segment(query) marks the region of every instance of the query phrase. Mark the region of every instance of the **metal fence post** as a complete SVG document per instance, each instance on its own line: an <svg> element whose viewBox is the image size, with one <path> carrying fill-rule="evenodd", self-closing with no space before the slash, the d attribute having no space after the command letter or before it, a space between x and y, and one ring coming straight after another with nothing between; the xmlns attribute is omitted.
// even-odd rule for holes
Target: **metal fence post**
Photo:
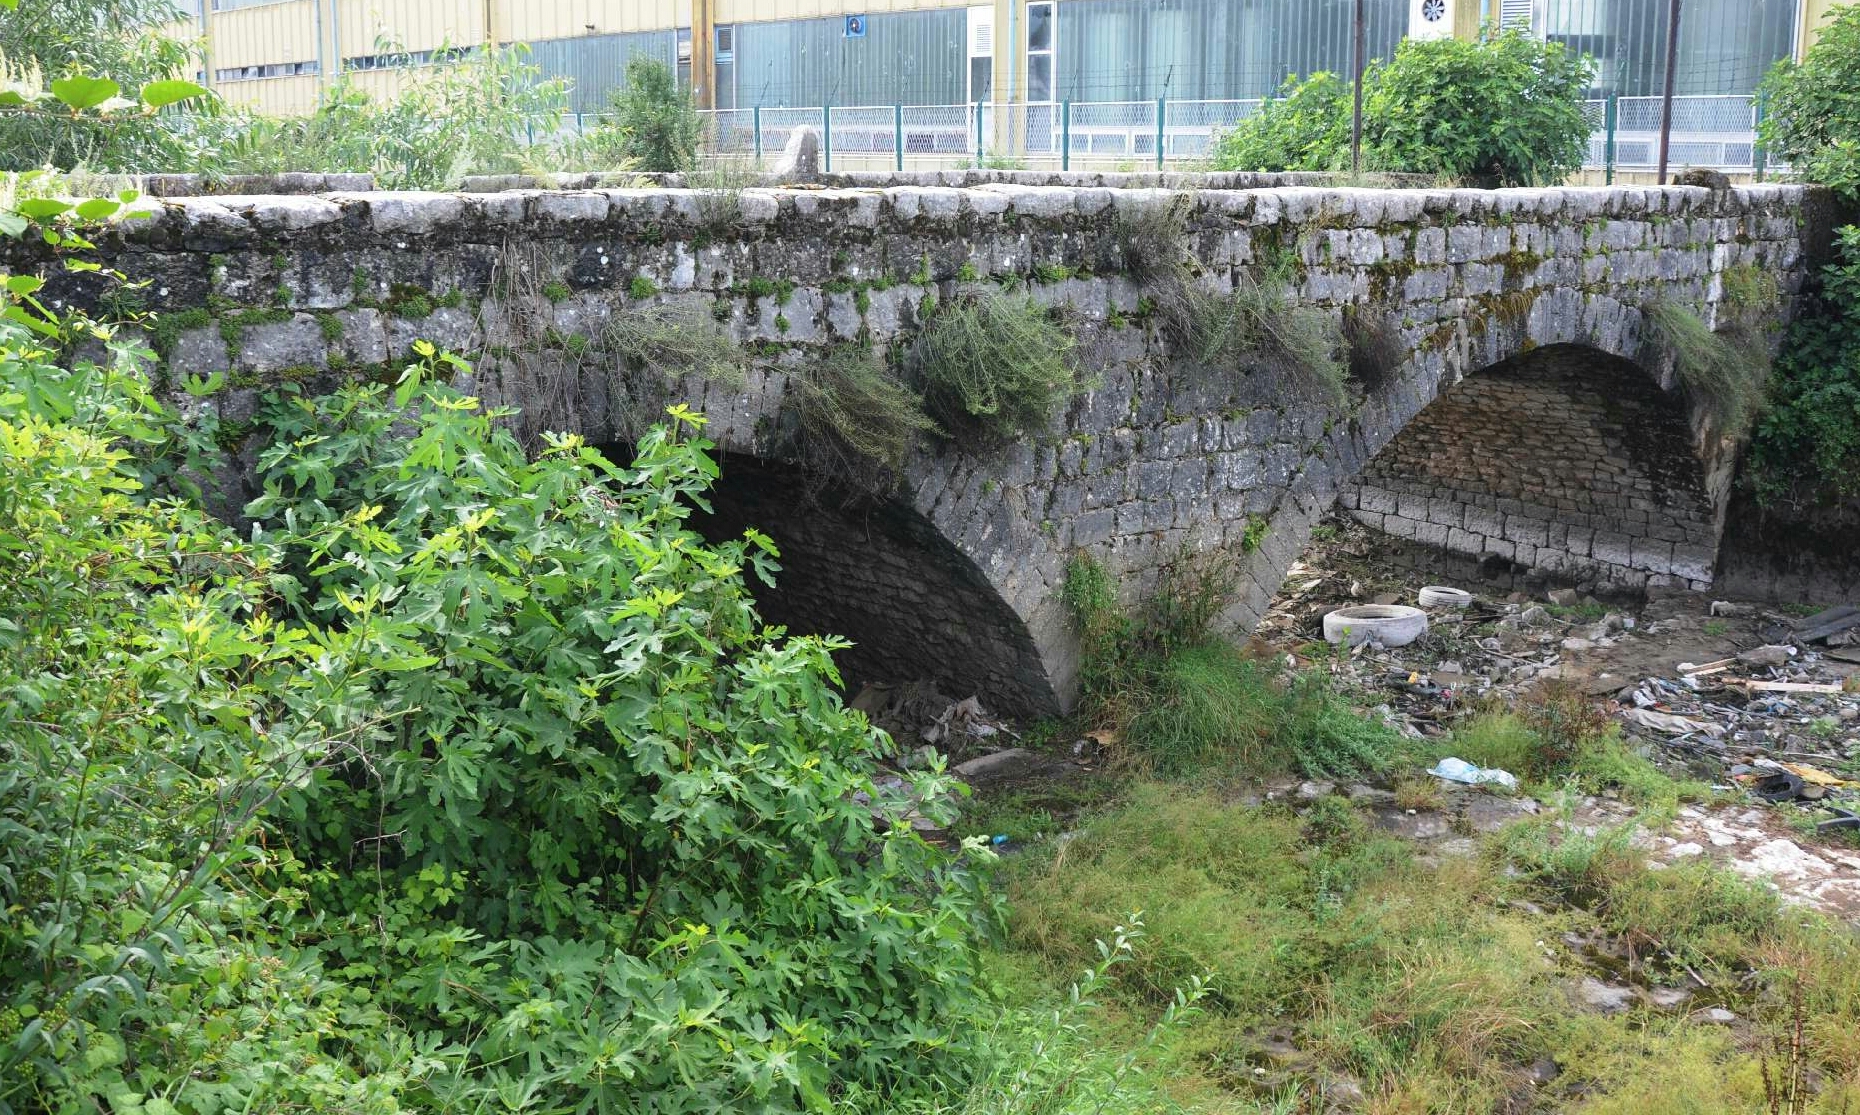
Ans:
<svg viewBox="0 0 1860 1115"><path fill-rule="evenodd" d="M975 161L977 169L981 169L984 159L983 130L983 102L977 101L975 105L975 132L976 152Z"/></svg>
<svg viewBox="0 0 1860 1115"><path fill-rule="evenodd" d="M761 121L761 105L755 105L752 110L752 126L754 134L753 143L754 156L759 166L763 156L763 145Z"/></svg>
<svg viewBox="0 0 1860 1115"><path fill-rule="evenodd" d="M1071 101L1061 102L1061 132L1062 148L1061 155L1062 171L1070 171L1070 117Z"/></svg>
<svg viewBox="0 0 1860 1115"><path fill-rule="evenodd" d="M1763 90L1759 90L1753 102L1753 177L1756 182L1762 183L1767 167L1767 150L1762 141L1761 128L1764 119L1765 101L1765 94Z"/></svg>
<svg viewBox="0 0 1860 1115"><path fill-rule="evenodd" d="M831 112L831 105L823 105L823 136L824 168L827 173L832 173L832 149Z"/></svg>
<svg viewBox="0 0 1860 1115"><path fill-rule="evenodd" d="M903 115L903 105L894 103L894 143L896 170L901 173L905 167L904 158Z"/></svg>
<svg viewBox="0 0 1860 1115"><path fill-rule="evenodd" d="M1617 135L1619 119L1618 95L1610 94L1605 103L1605 127L1604 152L1605 184L1610 185L1614 184L1617 150Z"/></svg>
<svg viewBox="0 0 1860 1115"><path fill-rule="evenodd" d="M1159 172L1164 168L1166 133L1166 98L1158 97L1156 103L1156 165Z"/></svg>

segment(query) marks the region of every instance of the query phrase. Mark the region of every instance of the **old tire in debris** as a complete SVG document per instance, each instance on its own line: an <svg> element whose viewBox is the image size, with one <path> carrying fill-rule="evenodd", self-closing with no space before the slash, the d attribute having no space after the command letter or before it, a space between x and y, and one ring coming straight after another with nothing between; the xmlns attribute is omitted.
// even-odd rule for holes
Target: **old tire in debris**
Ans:
<svg viewBox="0 0 1860 1115"><path fill-rule="evenodd" d="M1323 619L1323 631L1326 642L1355 646L1372 640L1386 647L1401 647L1413 642L1428 630L1428 619L1426 613L1417 608L1399 605L1362 605L1342 608L1326 614Z"/></svg>
<svg viewBox="0 0 1860 1115"><path fill-rule="evenodd" d="M1424 586L1418 594L1418 603L1422 609L1468 609L1474 600L1472 594L1460 589L1443 586Z"/></svg>

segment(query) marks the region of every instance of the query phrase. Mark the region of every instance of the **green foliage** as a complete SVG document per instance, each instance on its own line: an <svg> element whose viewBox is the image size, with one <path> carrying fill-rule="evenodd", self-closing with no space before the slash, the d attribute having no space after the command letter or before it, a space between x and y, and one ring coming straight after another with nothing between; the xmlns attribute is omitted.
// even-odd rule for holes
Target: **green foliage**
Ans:
<svg viewBox="0 0 1860 1115"><path fill-rule="evenodd" d="M1849 5L1834 9L1800 64L1785 58L1767 76L1760 90L1767 108L1759 127L1760 137L1772 159L1789 164L1800 178L1832 187L1850 201L1860 200L1860 108L1852 93L1860 84L1860 7Z"/></svg>
<svg viewBox="0 0 1860 1115"><path fill-rule="evenodd" d="M657 294L659 289L651 279L644 275L635 275L630 281L628 289L629 296L635 300L644 300L652 297Z"/></svg>
<svg viewBox="0 0 1860 1115"><path fill-rule="evenodd" d="M1277 96L1263 102L1258 109L1218 140L1211 157L1214 166L1223 170L1278 172L1294 170L1336 170L1348 167L1353 99L1348 82L1332 72L1316 72L1301 81L1288 77Z"/></svg>
<svg viewBox="0 0 1860 1115"><path fill-rule="evenodd" d="M1402 41L1391 61L1372 65L1365 76L1363 159L1369 169L1436 175L1484 186L1554 185L1580 169L1590 134L1582 109L1593 66L1560 43L1540 41L1516 30L1472 42L1452 38ZM1216 145L1214 164L1222 170L1336 170L1348 164L1352 98L1345 82L1327 72L1283 88L1281 97L1242 122Z"/></svg>
<svg viewBox="0 0 1860 1115"><path fill-rule="evenodd" d="M937 426L923 410L922 399L887 368L881 354L866 345L848 343L809 361L793 379L793 401L800 433L799 454L806 468L819 480L863 492L884 492L894 484L911 449L927 436L938 434Z"/></svg>
<svg viewBox="0 0 1860 1115"><path fill-rule="evenodd" d="M526 136L552 136L567 105L567 81L544 78L523 43L504 47L439 52L445 60L423 70L421 80L404 83L392 101L379 102L344 75L324 91L317 109L308 116L289 118L254 117L232 113L190 118L193 165L207 173L275 173L285 171L371 172L382 189L443 189L469 174L517 172L538 156Z"/></svg>
<svg viewBox="0 0 1860 1115"><path fill-rule="evenodd" d="M1583 101L1593 73L1593 63L1559 42L1539 40L1515 29L1474 43L1454 38L1402 41L1389 65L1378 67L1365 104L1365 144L1380 169L1442 175L1472 184L1501 187L1557 184L1582 167L1591 132L1583 113Z"/></svg>
<svg viewBox="0 0 1860 1115"><path fill-rule="evenodd" d="M544 298L553 304L563 302L571 296L572 291L566 282L557 279L546 282L541 286L540 291Z"/></svg>
<svg viewBox="0 0 1860 1115"><path fill-rule="evenodd" d="M185 101L195 111L218 112L218 101L196 84L176 77L195 68L186 41L167 32L166 25L182 17L179 8L169 0L28 0L26 10L0 16L0 55L9 92L21 98L0 113L0 171L21 172L47 167L132 172L184 167L191 162L190 144L155 115L157 109Z"/></svg>
<svg viewBox="0 0 1860 1115"><path fill-rule="evenodd" d="M1721 435L1736 438L1748 432L1762 404L1768 361L1761 348L1746 337L1716 333L1696 314L1679 303L1663 300L1649 304L1644 310L1651 343L1657 352L1670 355L1689 395L1709 413Z"/></svg>
<svg viewBox="0 0 1860 1115"><path fill-rule="evenodd" d="M1767 408L1753 435L1748 475L1759 499L1766 503L1807 504L1826 497L1842 498L1860 494L1860 226L1838 229L1837 259L1821 271L1819 290L1786 335L1772 378Z"/></svg>
<svg viewBox="0 0 1860 1115"><path fill-rule="evenodd" d="M969 286L941 306L915 340L907 357L908 367L923 391L928 414L952 436L1006 439L1045 429L1060 405L1077 390L1077 373L1073 363L1074 339L1045 308L985 286Z"/></svg>
<svg viewBox="0 0 1860 1115"><path fill-rule="evenodd" d="M696 169L701 124L690 95L679 90L673 74L662 60L637 54L628 60L625 86L611 94L610 109L615 118L612 150L628 167L651 172L686 172Z"/></svg>
<svg viewBox="0 0 1860 1115"><path fill-rule="evenodd" d="M744 581L774 575L774 548L761 534L711 546L685 524L718 471L689 411L645 435L627 468L564 436L530 460L492 412L436 381L464 364L427 346L396 388L362 383L325 397L275 396L252 427L262 484L249 543L183 504L145 499L126 445L145 446L151 466L175 437L206 453L212 431L180 428L150 400L126 350L107 368L60 366L20 323L0 320L0 718L0 1013L0 1103L13 1109L350 1110L602 1107L680 1112L817 1108L848 1086L880 1094L960 1078L976 1044L978 880L900 819L911 803L874 787L875 762L893 746L834 696L833 639L784 637L763 627ZM915 776L916 807L942 817L951 782L935 769Z"/></svg>

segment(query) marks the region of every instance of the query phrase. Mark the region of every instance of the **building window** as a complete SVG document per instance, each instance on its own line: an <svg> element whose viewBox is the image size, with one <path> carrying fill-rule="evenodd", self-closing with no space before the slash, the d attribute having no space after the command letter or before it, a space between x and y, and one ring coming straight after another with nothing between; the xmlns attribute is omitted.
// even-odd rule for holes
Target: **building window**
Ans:
<svg viewBox="0 0 1860 1115"><path fill-rule="evenodd" d="M232 82L296 76L314 76L320 72L320 65L317 61L279 63L215 69L214 78L215 82Z"/></svg>
<svg viewBox="0 0 1860 1115"><path fill-rule="evenodd" d="M342 60L345 71L361 71L403 68L455 62L469 55L474 48L468 47L442 47L420 51L393 51L370 55L349 57Z"/></svg>
<svg viewBox="0 0 1860 1115"><path fill-rule="evenodd" d="M736 108L736 98L734 60L734 26L725 24L715 27L714 80L714 107L719 110L727 110Z"/></svg>
<svg viewBox="0 0 1860 1115"><path fill-rule="evenodd" d="M1026 99L1028 103L1050 103L1055 100L1054 89L1056 30L1055 3L1050 0L1028 4L1027 73L1027 90Z"/></svg>
<svg viewBox="0 0 1860 1115"><path fill-rule="evenodd" d="M993 7L971 7L967 14L968 48L967 103L992 101L993 53Z"/></svg>

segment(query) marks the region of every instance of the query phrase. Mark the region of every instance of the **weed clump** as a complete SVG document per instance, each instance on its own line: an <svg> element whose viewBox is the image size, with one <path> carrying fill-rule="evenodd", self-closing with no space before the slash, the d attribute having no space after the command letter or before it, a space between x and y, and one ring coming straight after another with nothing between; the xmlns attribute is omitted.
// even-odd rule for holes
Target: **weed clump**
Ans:
<svg viewBox="0 0 1860 1115"><path fill-rule="evenodd" d="M838 347L811 362L794 379L793 405L798 419L800 458L811 476L867 493L887 490L904 464L909 451L920 438L938 434L937 425L924 412L921 398L891 373L878 352L864 345L851 344Z"/></svg>
<svg viewBox="0 0 1860 1115"><path fill-rule="evenodd" d="M1062 402L1077 389L1077 373L1073 363L1074 339L1041 307L985 286L968 285L940 307L913 344L907 359L908 369L922 389L929 415L949 433L1003 440L1044 428Z"/></svg>
<svg viewBox="0 0 1860 1115"><path fill-rule="evenodd" d="M631 305L612 312L601 336L604 348L633 368L657 370L671 377L692 374L725 383L740 383L744 375L744 353L715 322L708 309L693 302Z"/></svg>
<svg viewBox="0 0 1860 1115"><path fill-rule="evenodd" d="M1689 396L1705 408L1720 431L1735 438L1749 431L1761 405L1769 361L1761 348L1738 328L1728 334L1715 332L1696 314L1678 303L1662 300L1645 307L1651 342L1659 352L1670 355Z"/></svg>
<svg viewBox="0 0 1860 1115"><path fill-rule="evenodd" d="M1167 204L1129 210L1119 216L1116 233L1118 249L1128 272L1146 286L1149 300L1171 345L1199 365L1231 369L1255 365L1297 381L1328 401L1339 404L1347 398L1345 340L1336 316L1324 311L1295 304L1290 297L1292 282L1289 267L1282 264L1237 276L1231 292L1214 291L1199 278L1189 246L1186 219L1192 205L1185 196Z"/></svg>

